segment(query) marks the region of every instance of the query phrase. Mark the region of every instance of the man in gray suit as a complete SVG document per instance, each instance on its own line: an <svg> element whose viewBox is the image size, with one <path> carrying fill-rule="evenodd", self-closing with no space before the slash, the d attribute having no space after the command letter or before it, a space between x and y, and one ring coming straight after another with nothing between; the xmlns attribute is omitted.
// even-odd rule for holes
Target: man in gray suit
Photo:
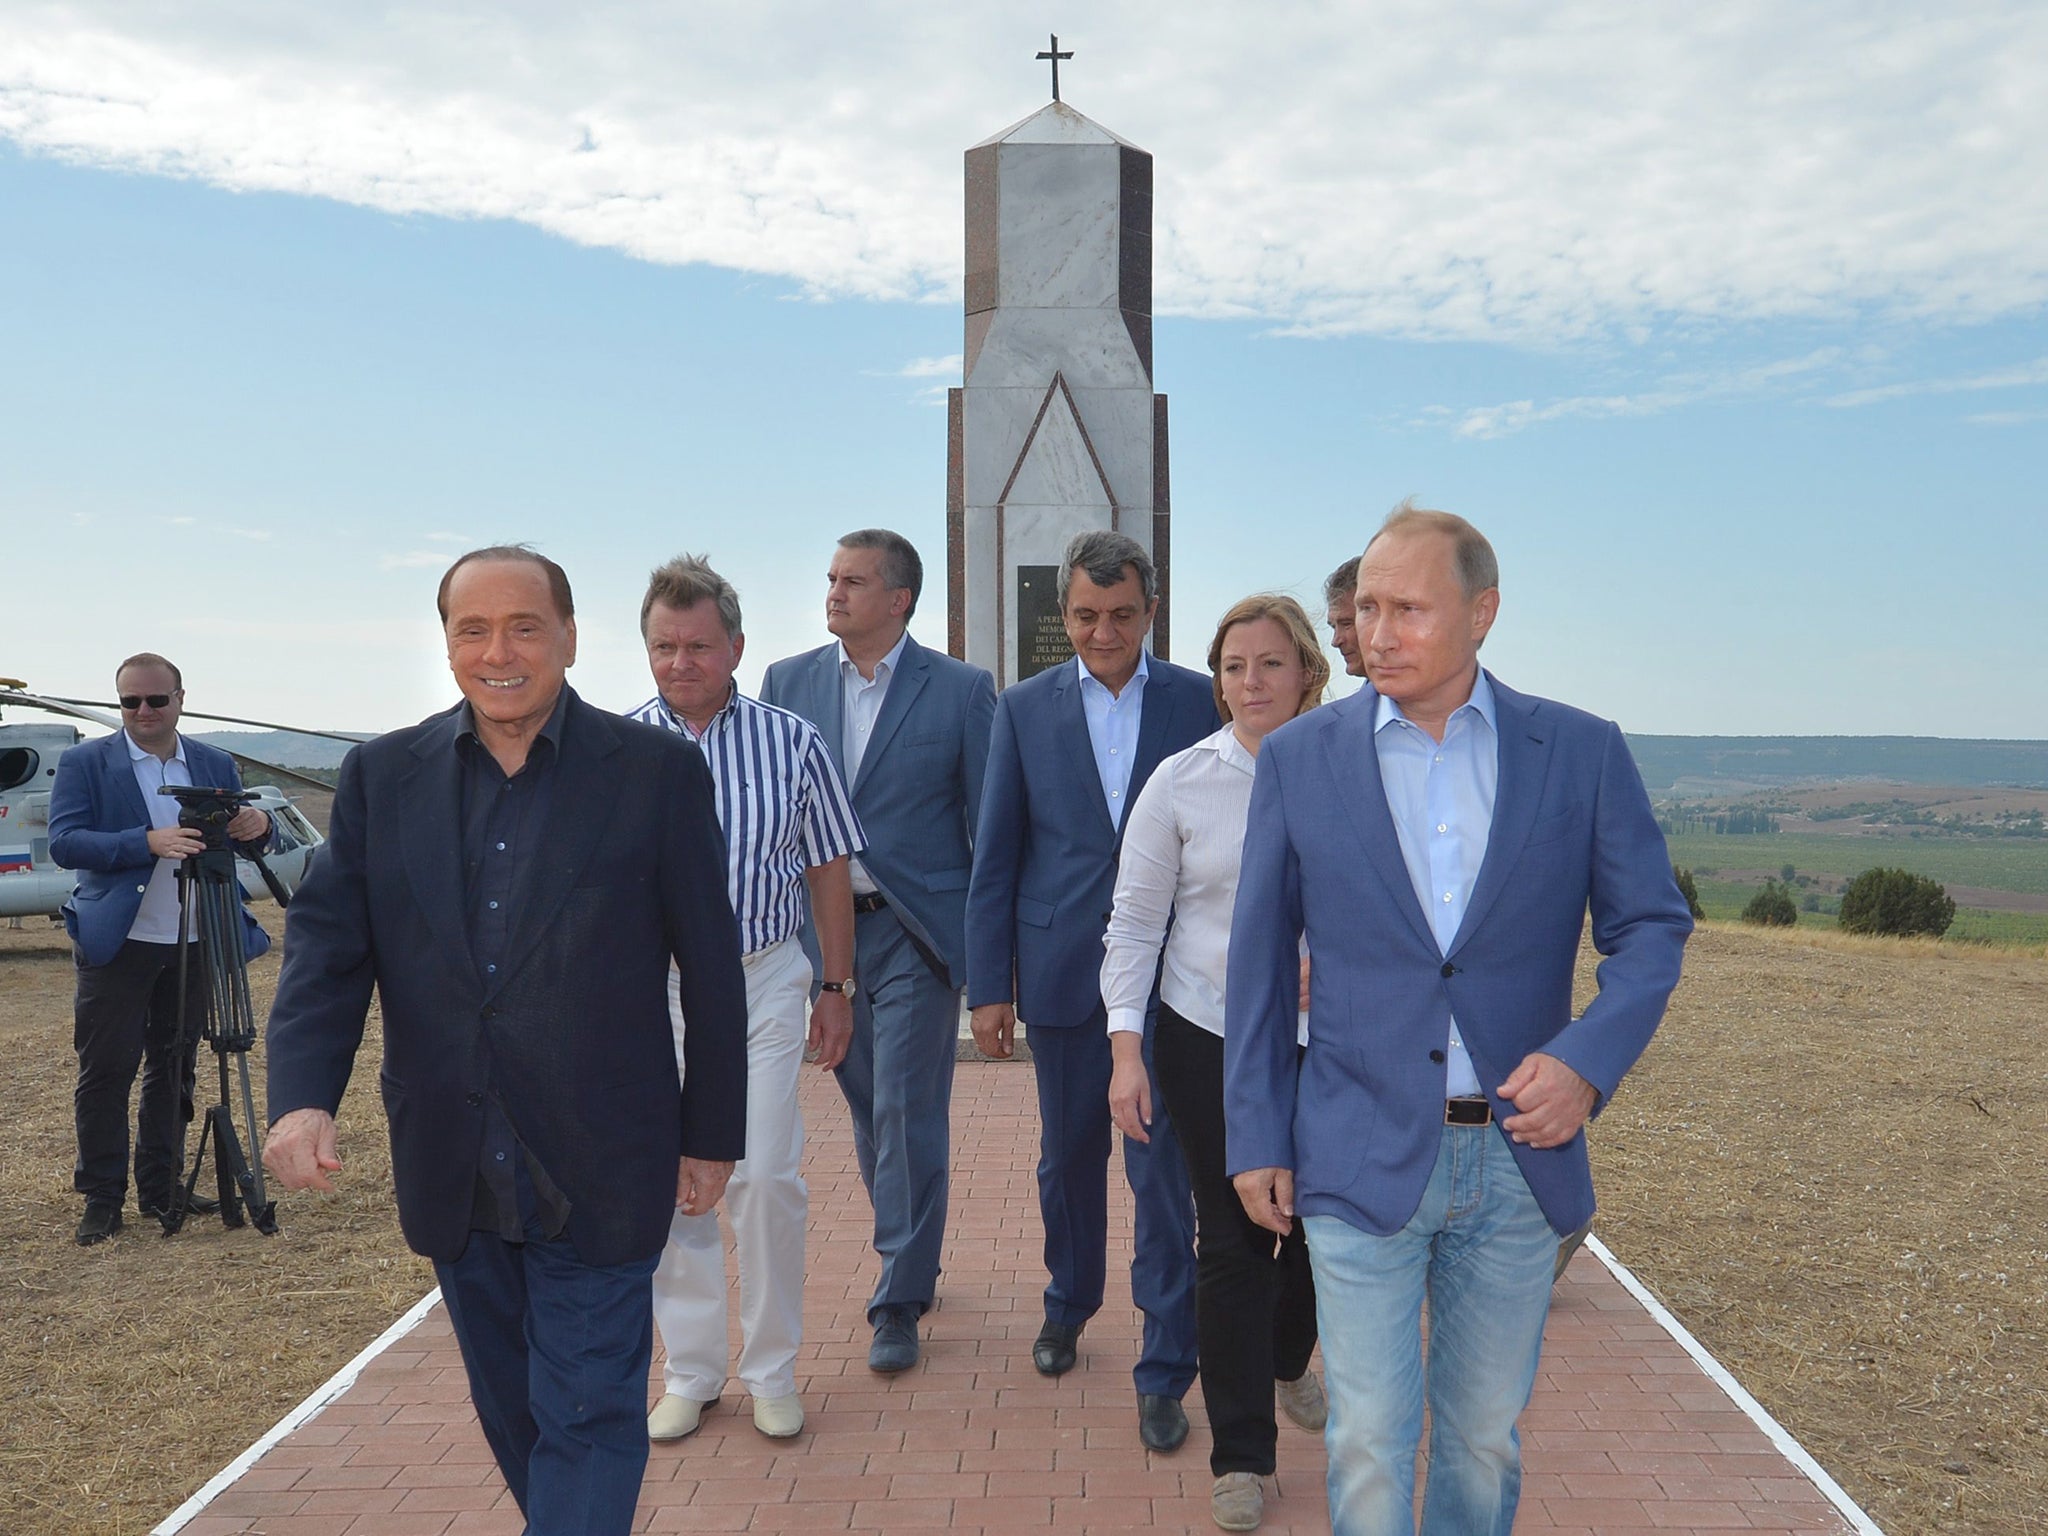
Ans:
<svg viewBox="0 0 2048 1536"><path fill-rule="evenodd" d="M964 907L995 697L990 673L918 645L906 632L922 585L922 562L910 542L888 530L868 529L841 538L828 573L826 625L835 642L770 666L761 692L764 701L806 718L820 731L850 794L869 846L851 862L856 918L855 978L825 977L823 984L853 993L854 1036L836 1075L852 1113L858 1163L875 1212L874 1243L883 1267L867 1313L875 1331L868 1365L882 1374L908 1370L919 1358L918 1320L934 1300L947 1209L949 1112L964 961Z"/></svg>

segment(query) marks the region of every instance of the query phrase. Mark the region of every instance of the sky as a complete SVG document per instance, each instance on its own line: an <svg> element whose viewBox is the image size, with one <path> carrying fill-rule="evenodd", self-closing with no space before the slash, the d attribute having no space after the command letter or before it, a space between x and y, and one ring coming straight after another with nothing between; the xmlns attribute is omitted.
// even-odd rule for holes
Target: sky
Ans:
<svg viewBox="0 0 2048 1536"><path fill-rule="evenodd" d="M185 669L188 707L320 728L387 730L452 702L432 591L462 548L525 539L563 562L578 591L580 692L621 709L651 694L635 621L647 569L676 552L704 553L741 591L748 635L743 688L773 659L823 643L823 574L840 532L889 525L923 550L929 581L912 632L945 643L945 387L960 383L963 151L1049 100L1045 11L988 3L513 4L9 3L0 13L0 671L46 693L106 698L120 656L157 649ZM1327 3L1266 9L1179 0L1089 7L1060 36L1064 99L1155 156L1155 379L1172 412L1174 656L1198 666L1216 614L1249 590L1291 590L1320 611L1321 579L1405 496L1471 517L1498 547L1504 600L1485 660L1504 681L1655 733L2048 736L2041 591L2048 546L2048 9L2034 4Z"/></svg>

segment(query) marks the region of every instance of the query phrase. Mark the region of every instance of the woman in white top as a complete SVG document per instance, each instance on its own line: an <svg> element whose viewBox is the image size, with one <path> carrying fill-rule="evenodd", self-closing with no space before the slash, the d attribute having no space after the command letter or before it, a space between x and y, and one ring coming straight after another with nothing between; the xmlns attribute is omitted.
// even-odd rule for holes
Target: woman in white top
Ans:
<svg viewBox="0 0 2048 1536"><path fill-rule="evenodd" d="M1319 702L1331 672L1307 614L1292 597L1267 594L1242 599L1224 615L1207 655L1225 728L1159 764L1128 814L1101 978L1115 1063L1109 1098L1113 1121L1124 1135L1146 1142L1153 1113L1144 1053L1146 1014L1156 974L1159 1004L1151 1045L1161 1093L1182 1142L1197 1209L1197 1318L1201 1382L1212 1429L1212 1514L1224 1529L1253 1530L1262 1512L1262 1477L1275 1471L1275 1398L1302 1427L1319 1431L1326 1411L1320 1384L1308 1368L1316 1337L1313 1282L1299 1227L1276 1247L1273 1234L1250 1221L1224 1168L1223 1045L1226 955L1256 755L1266 734Z"/></svg>

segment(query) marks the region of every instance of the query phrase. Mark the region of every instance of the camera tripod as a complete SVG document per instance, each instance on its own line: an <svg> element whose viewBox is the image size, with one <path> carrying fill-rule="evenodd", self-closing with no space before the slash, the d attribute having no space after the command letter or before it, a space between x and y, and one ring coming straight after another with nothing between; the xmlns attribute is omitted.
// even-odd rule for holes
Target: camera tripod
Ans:
<svg viewBox="0 0 2048 1536"><path fill-rule="evenodd" d="M247 1054L258 1038L248 986L241 890L235 867L238 852L224 830L237 811L255 798L247 792L169 785L158 791L180 800L180 824L201 833L205 849L180 861L176 871L181 928L189 941L179 946L179 1016L174 1081L182 1082L186 1055L202 1039L212 1044L219 1070L219 1102L207 1108L190 1171L159 1218L167 1237L183 1226L211 1141L213 1147L216 1189L222 1223L231 1230L251 1223L266 1236L277 1232L275 1204L267 1195L260 1164L251 1164L247 1150L256 1146L257 1131ZM189 970L195 951L202 969L203 1017L196 1037L187 1018ZM282 907L289 898L281 883L258 854L245 851ZM232 1106L237 1085L246 1140L237 1132Z"/></svg>

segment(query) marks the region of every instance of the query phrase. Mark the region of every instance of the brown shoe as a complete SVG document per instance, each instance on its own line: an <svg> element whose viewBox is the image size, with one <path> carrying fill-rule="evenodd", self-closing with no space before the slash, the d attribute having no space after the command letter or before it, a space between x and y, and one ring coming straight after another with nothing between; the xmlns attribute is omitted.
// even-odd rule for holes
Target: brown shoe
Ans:
<svg viewBox="0 0 2048 1536"><path fill-rule="evenodd" d="M1255 1473L1239 1471L1225 1474L1214 1481L1211 1497L1212 1519L1221 1530L1236 1532L1252 1531L1260 1526L1263 1515L1263 1492L1261 1478Z"/></svg>
<svg viewBox="0 0 2048 1536"><path fill-rule="evenodd" d="M1276 1401L1289 1420L1305 1431L1318 1434L1326 1427L1328 1408L1322 1383L1313 1370L1306 1370L1301 1377L1291 1381L1279 1380L1275 1382Z"/></svg>

